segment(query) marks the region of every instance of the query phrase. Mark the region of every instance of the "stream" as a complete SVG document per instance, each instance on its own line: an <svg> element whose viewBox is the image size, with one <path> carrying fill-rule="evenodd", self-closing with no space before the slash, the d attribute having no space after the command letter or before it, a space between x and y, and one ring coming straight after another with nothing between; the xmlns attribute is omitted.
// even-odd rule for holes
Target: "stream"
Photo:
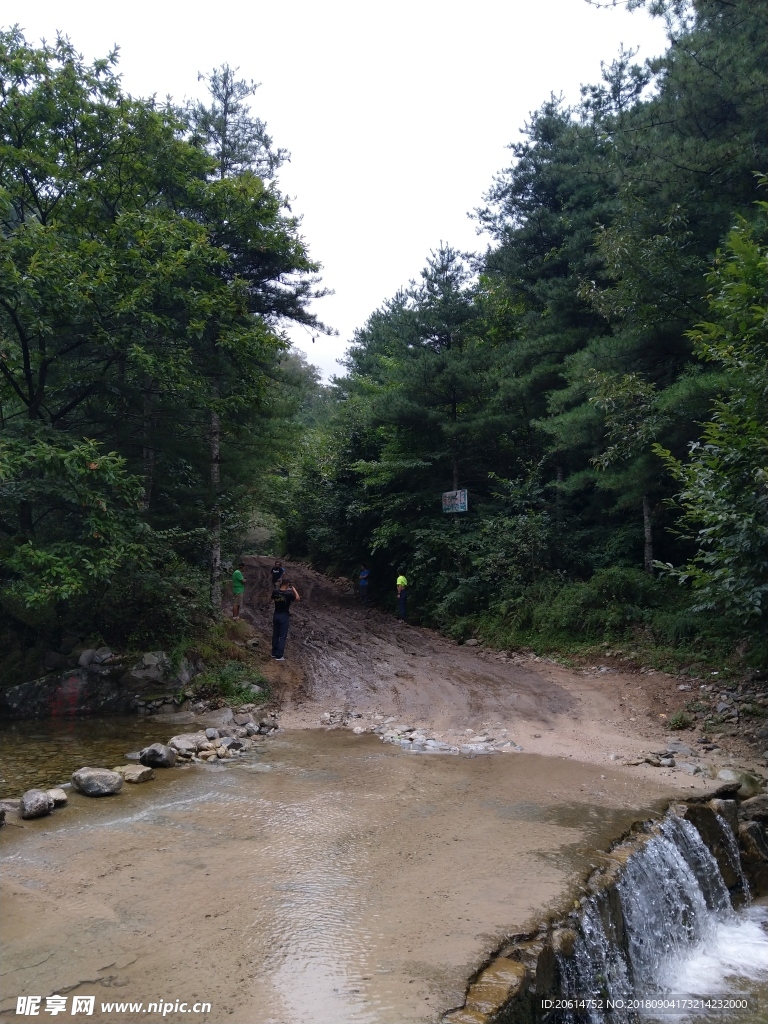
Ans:
<svg viewBox="0 0 768 1024"><path fill-rule="evenodd" d="M638 817L658 817L670 794L623 771L533 754L463 757L410 755L370 737L343 731L282 731L239 760L160 771L154 783L125 787L118 796L94 801L71 792L69 805L46 818L2 828L3 975L0 979L0 1019L13 1019L18 995L96 996L95 1020L129 1023L154 1019L151 1011L114 1010L117 1001L171 1002L162 1020L230 1021L242 1024L430 1024L463 1002L467 979L504 936L535 926L542 908L560 906L580 878L599 862L599 854ZM757 904L739 912L704 901L697 911L681 901L688 942L674 940L652 980L668 992L723 994L748 991L761 1007L742 1016L688 1015L691 1024L730 1020L764 1024L768 1017L768 909ZM112 767L126 752L158 738L158 727L138 718L16 723L1 733L0 768L4 795L18 795L26 786L59 784L81 765ZM211 1012L185 1016L172 1010L179 1000L209 1000ZM682 892L680 880L663 857L656 867ZM601 973L573 981L582 993ZM655 918L643 941L666 928Z"/></svg>

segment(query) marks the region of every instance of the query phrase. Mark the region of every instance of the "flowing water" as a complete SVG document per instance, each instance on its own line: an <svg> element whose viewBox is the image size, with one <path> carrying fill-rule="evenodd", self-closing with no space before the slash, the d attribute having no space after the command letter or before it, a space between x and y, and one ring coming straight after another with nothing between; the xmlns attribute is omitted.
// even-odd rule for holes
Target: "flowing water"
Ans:
<svg viewBox="0 0 768 1024"><path fill-rule="evenodd" d="M636 1021L684 1021L690 1024L732 1021L741 1024L764 1024L768 1019L768 908L764 901L735 911L716 862L692 824L670 813L656 834L629 858L617 886L619 909L605 893L588 898L579 926L580 936L573 960L562 962L566 995L587 999L588 1008L580 1013L561 1013L563 1021L589 1020L590 1024L619 1024ZM730 832L726 821L718 819L726 837ZM732 854L736 856L735 838L730 834Z"/></svg>
<svg viewBox="0 0 768 1024"><path fill-rule="evenodd" d="M96 995L98 1008L91 1019L121 1024L154 1019L152 1014L98 1010L106 1000L211 999L212 1012L192 1017L169 1012L163 1020L248 1024L429 1024L463 1001L466 980L505 935L535 925L542 909L558 904L580 877L600 860L594 856L639 816L650 817L669 795L626 772L527 754L471 758L410 756L366 736L340 732L295 732L272 737L239 761L160 772L154 784L127 787L116 797L92 801L73 792L68 807L37 821L12 823L2 830L3 973L0 977L0 1019L14 1020L18 995ZM759 901L735 911L713 859L690 823L670 815L628 862L616 892L621 912L602 895L589 897L581 911L576 956L562 963L570 993L628 1000L634 997L750 998L750 1010L634 1016L628 1011L551 1018L597 1024L684 1020L688 1024L766 1024L768 1014L768 907ZM158 724L114 719L59 723L20 723L3 733L2 770L7 795L17 795L25 786L57 784L82 763L116 765L124 752L158 738Z"/></svg>

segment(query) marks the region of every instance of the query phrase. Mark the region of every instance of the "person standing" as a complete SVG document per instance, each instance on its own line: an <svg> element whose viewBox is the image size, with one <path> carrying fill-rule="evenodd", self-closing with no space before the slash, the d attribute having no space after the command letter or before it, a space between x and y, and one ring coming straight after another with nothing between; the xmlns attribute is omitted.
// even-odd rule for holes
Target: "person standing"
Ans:
<svg viewBox="0 0 768 1024"><path fill-rule="evenodd" d="M406 608L408 581L401 569L397 577L398 619L405 623L406 620Z"/></svg>
<svg viewBox="0 0 768 1024"><path fill-rule="evenodd" d="M362 564L358 573L358 584L360 600L363 607L367 607L369 602L368 599L368 589L370 574L370 570L363 564Z"/></svg>
<svg viewBox="0 0 768 1024"><path fill-rule="evenodd" d="M232 575L233 605L232 615L234 619L240 619L240 609L244 599L245 581L243 573L244 563L240 562Z"/></svg>
<svg viewBox="0 0 768 1024"><path fill-rule="evenodd" d="M286 578L282 577L278 588L273 591L272 598L275 606L273 617L272 651L271 658L277 661L284 661L284 653L290 621L290 607L293 602L301 600L298 592Z"/></svg>
<svg viewBox="0 0 768 1024"><path fill-rule="evenodd" d="M271 570L271 577L273 590L279 588L282 579L283 579L285 571L281 560L276 560L274 566Z"/></svg>

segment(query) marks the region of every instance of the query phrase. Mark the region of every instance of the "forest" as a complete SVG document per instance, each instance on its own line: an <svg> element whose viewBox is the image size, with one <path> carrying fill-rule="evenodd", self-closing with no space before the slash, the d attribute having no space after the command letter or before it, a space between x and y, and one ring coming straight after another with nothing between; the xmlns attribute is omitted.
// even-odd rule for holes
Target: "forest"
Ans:
<svg viewBox="0 0 768 1024"><path fill-rule="evenodd" d="M584 87L577 105L552 95L535 111L475 210L479 251L465 254L445 244L428 254L419 280L407 282L354 333L341 374L328 385L286 339L291 321L326 330L314 313L323 288L276 176L285 157L251 109L255 87L226 65L207 75L208 101L175 106L127 96L121 89L114 54L88 65L67 40L33 47L16 28L0 34L0 627L9 675L27 672L40 648L68 630L127 646L162 646L206 628L222 614L222 585L233 562L255 544L349 579L366 564L374 601L393 612L395 575L408 575L411 620L461 639L553 651L620 643L667 661L764 664L768 651L768 8L767 0L628 0L666 21L668 45L662 56L640 65L630 49L605 62L601 82ZM440 495L467 489L468 511L444 515Z"/></svg>

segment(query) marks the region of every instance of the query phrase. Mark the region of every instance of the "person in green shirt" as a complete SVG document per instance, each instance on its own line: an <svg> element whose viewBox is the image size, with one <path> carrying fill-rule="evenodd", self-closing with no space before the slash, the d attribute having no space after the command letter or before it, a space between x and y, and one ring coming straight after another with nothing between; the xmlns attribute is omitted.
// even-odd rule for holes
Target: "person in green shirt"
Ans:
<svg viewBox="0 0 768 1024"><path fill-rule="evenodd" d="M233 619L240 619L240 610L243 599L245 587L245 581L243 573L244 563L240 562L232 575L233 605Z"/></svg>
<svg viewBox="0 0 768 1024"><path fill-rule="evenodd" d="M404 623L406 620L406 606L408 582L402 570L400 570L397 577L398 618Z"/></svg>

